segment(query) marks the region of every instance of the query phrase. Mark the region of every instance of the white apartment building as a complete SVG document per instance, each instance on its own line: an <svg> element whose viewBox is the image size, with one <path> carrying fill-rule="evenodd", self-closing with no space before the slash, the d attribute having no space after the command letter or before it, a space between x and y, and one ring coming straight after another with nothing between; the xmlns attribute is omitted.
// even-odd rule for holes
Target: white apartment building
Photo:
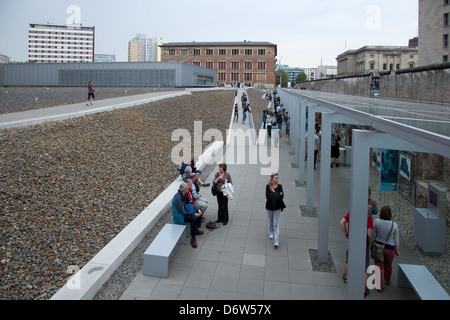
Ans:
<svg viewBox="0 0 450 320"><path fill-rule="evenodd" d="M317 76L317 68L304 68L304 72L306 73L308 82L309 81L312 81L318 79Z"/></svg>
<svg viewBox="0 0 450 320"><path fill-rule="evenodd" d="M450 53L449 39L450 29L450 0L419 0L419 45L418 49L419 53L419 66L448 62Z"/></svg>
<svg viewBox="0 0 450 320"><path fill-rule="evenodd" d="M80 25L66 25L44 24L30 24L28 38L28 61L34 61L37 63L59 63L82 62L94 62L95 34L95 27L87 27Z"/></svg>
<svg viewBox="0 0 450 320"><path fill-rule="evenodd" d="M151 38L144 34L137 34L136 37L129 41L128 46L128 62L152 62L161 61L161 51L158 45L164 43L156 38Z"/></svg>

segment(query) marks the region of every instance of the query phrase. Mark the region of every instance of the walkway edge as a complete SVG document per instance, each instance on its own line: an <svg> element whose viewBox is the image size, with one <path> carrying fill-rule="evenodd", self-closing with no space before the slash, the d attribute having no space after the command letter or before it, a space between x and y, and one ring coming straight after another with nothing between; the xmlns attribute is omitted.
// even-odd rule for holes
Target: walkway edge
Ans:
<svg viewBox="0 0 450 320"><path fill-rule="evenodd" d="M182 180L180 176L175 180L145 209L80 270L76 274L72 276L64 286L49 299L52 300L88 300L93 298L96 293L140 242L166 212L171 207L171 203L173 196L177 191ZM222 151L224 145L223 141L219 141L213 143L202 155L197 163L197 165L200 170L213 161L217 153Z"/></svg>

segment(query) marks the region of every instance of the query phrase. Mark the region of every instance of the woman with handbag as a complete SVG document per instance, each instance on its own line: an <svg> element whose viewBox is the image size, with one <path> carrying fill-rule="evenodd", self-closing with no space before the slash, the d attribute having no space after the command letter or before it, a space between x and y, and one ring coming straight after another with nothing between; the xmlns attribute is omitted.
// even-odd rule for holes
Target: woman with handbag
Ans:
<svg viewBox="0 0 450 320"><path fill-rule="evenodd" d="M375 265L380 268L380 289L377 291L383 291L385 281L386 285L389 285L392 272L392 264L394 257L400 255L399 248L399 231L397 223L393 222L391 208L388 206L384 206L380 212L380 218L374 221L373 237L374 241L371 245L371 251L374 258ZM381 251L382 255L375 256L377 249ZM383 273L384 275L384 282L383 279Z"/></svg>
<svg viewBox="0 0 450 320"><path fill-rule="evenodd" d="M266 186L266 205L265 207L267 211L269 230L269 235L270 239L274 239L274 247L278 249L279 243L279 223L281 212L286 207L283 200L284 197L282 185L278 183L279 177L277 173L275 173L270 176L270 180Z"/></svg>
<svg viewBox="0 0 450 320"><path fill-rule="evenodd" d="M213 186L215 186L215 191L217 191L216 195L218 204L218 219L215 221L216 223L221 222L226 226L229 220L228 203L228 198L222 191L225 187L225 183L232 183L231 177L227 171L227 165L224 163L219 164L219 172L216 173L213 182Z"/></svg>

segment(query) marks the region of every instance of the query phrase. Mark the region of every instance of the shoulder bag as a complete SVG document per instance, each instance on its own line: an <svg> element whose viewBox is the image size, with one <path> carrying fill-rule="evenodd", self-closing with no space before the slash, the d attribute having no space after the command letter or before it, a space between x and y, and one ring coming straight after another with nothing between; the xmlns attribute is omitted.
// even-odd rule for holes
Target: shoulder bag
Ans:
<svg viewBox="0 0 450 320"><path fill-rule="evenodd" d="M378 260L384 262L384 252L385 244L380 244L375 241L372 243L371 256L374 260ZM391 233L393 228L394 223L392 220L392 223L390 231L387 237L385 242L387 242Z"/></svg>

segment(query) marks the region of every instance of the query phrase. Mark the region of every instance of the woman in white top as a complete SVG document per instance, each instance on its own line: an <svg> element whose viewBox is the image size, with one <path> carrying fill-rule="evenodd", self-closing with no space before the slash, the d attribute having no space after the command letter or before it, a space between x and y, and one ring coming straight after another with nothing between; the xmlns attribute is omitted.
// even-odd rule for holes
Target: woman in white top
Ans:
<svg viewBox="0 0 450 320"><path fill-rule="evenodd" d="M399 231L397 223L393 222L391 208L388 206L384 206L380 212L380 218L375 220L373 224L373 237L374 241L380 244L385 244L384 251L384 261L379 260L375 260L375 265L380 268L380 277L379 281L381 289L377 291L383 291L385 281L386 285L389 285L392 272L392 264L394 257L400 255L399 248ZM384 274L384 282L383 279L383 272Z"/></svg>

